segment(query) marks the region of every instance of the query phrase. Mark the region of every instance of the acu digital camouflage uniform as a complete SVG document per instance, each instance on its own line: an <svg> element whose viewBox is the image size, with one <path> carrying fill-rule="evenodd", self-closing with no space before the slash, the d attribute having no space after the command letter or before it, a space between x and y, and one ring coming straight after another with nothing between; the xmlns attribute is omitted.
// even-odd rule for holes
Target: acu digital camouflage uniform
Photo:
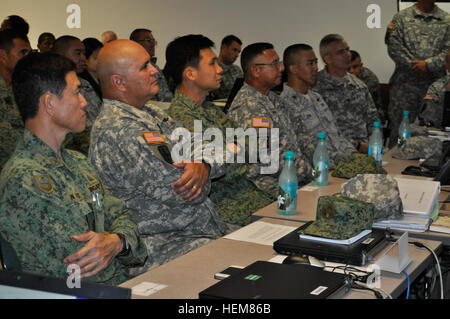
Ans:
<svg viewBox="0 0 450 319"><path fill-rule="evenodd" d="M334 117L320 94L310 90L306 94L302 94L289 87L287 83L284 83L283 90L280 96L289 110L289 116L293 123L297 123L297 134L302 135L307 134L316 137L319 132L327 132L327 146L330 160L329 165L329 169L334 169L339 161L346 155L351 153L356 150L350 142L346 138L341 135L336 126Z"/></svg>
<svg viewBox="0 0 450 319"><path fill-rule="evenodd" d="M15 103L12 89L6 83L4 79L0 76L0 171L4 165L13 153L18 142L24 131L24 125L16 103Z"/></svg>
<svg viewBox="0 0 450 319"><path fill-rule="evenodd" d="M367 87L361 80L349 73L342 78L333 77L325 68L318 73L318 82L312 89L321 95L328 106L334 117L340 133L352 143L356 148L361 141L367 143L373 127L373 122L380 121L377 109Z"/></svg>
<svg viewBox="0 0 450 319"><path fill-rule="evenodd" d="M402 117L403 110L408 110L410 122L414 122L418 114L428 87L437 79L445 75L445 60L450 44L450 17L447 13L436 6L431 13L423 13L414 5L396 14L387 29L385 40L389 55L394 60L396 67L390 81L390 102L388 108L391 132L390 137L390 145L392 146L397 142L398 130ZM432 75L432 79L424 80L412 70L412 60L425 60L428 69Z"/></svg>
<svg viewBox="0 0 450 319"><path fill-rule="evenodd" d="M414 136L409 138L404 141L404 146L400 149L396 146L392 154L393 159L394 158L407 160L424 159L428 160L428 163L433 162L438 162L442 154L443 146L442 141L431 137L425 136Z"/></svg>
<svg viewBox="0 0 450 319"><path fill-rule="evenodd" d="M380 85L378 77L369 69L365 67L362 67L359 79L365 83L368 88L377 109L379 114L380 120L381 118L383 123L387 116L387 108L383 105L381 97Z"/></svg>
<svg viewBox="0 0 450 319"><path fill-rule="evenodd" d="M155 76L158 82L158 85L160 89L158 93L151 100L165 102L169 102L173 99L173 95L169 88L167 81L161 70L156 64L152 62L152 64L158 71L158 72Z"/></svg>
<svg viewBox="0 0 450 319"><path fill-rule="evenodd" d="M443 118L444 102L445 96L446 86L450 81L450 73L431 84L424 98L422 107L420 115L420 118L424 120L426 124L430 124L435 127L440 128L442 127Z"/></svg>
<svg viewBox="0 0 450 319"><path fill-rule="evenodd" d="M28 130L25 130L23 137L20 141L14 154L5 166L0 178L0 230L5 239L12 244L19 258L23 270L37 272L41 274L59 277L67 277L68 273L63 259L80 250L86 243L76 241L71 237L93 231L100 233L122 233L127 239L131 248L130 255L114 258L109 266L93 277L86 279L105 284L116 285L131 278L128 270L128 266L144 263L147 254L145 245L139 237L137 226L132 220L132 212L126 207L124 202L110 195L103 186L95 171L85 157L79 153L61 148L63 162L50 147Z"/></svg>
<svg viewBox="0 0 450 319"><path fill-rule="evenodd" d="M170 149L177 141L170 140L172 132L176 126L173 120L159 110L156 111L145 106L142 110L117 100L104 99L104 105L91 131L91 144L89 154L89 159L111 193L125 201L128 207L135 212L134 216L141 236L147 244L149 258L146 264L139 272L162 264L225 234L228 230L226 225L220 218L207 195L210 189L210 180L206 184L201 197L192 202L183 200L181 195L175 194L171 184L180 178L185 171L166 162L158 151L157 146L165 145ZM143 132L159 132L166 142L151 144L144 138ZM211 178L215 177L217 170L211 165Z"/></svg>
<svg viewBox="0 0 450 319"><path fill-rule="evenodd" d="M303 230L303 234L339 240L350 239L365 230L369 230L372 228L374 212L374 204L345 197L338 194L328 196L321 196L318 200L316 220Z"/></svg>
<svg viewBox="0 0 450 319"><path fill-rule="evenodd" d="M374 204L375 208L374 213L374 222L390 219L397 219L403 216L403 207L397 182L392 176L383 174L360 174L341 185L341 195L350 198Z"/></svg>
<svg viewBox="0 0 450 319"><path fill-rule="evenodd" d="M97 94L91 84L86 80L84 78L78 77L81 83L80 90L83 96L86 100L88 104L84 109L86 113L86 127L84 131L79 133L74 133L68 134L64 142L64 146L69 149L78 151L86 156L88 155L90 139L90 131L95 120L98 115L99 114L103 104L103 102Z"/></svg>
<svg viewBox="0 0 450 319"><path fill-rule="evenodd" d="M226 65L218 60L219 65L223 70L221 74L222 78L221 87L211 92L210 96L214 99L227 99L232 89L237 78L243 78L244 76L242 71L240 67L234 64Z"/></svg>
<svg viewBox="0 0 450 319"><path fill-rule="evenodd" d="M224 221L242 226L250 223L251 214L261 208L266 206L275 201L276 198L257 188L246 176L248 169L248 164L244 163L226 163L226 175L212 181L211 192L209 196L216 206L218 212ZM203 134L207 128L217 128L222 132L224 140L222 148L226 149L226 128L237 128L237 124L228 119L226 115L222 112L220 108L207 101L201 106L177 89L168 112L170 116L192 132L194 132L194 120L201 120L202 124Z"/></svg>
<svg viewBox="0 0 450 319"><path fill-rule="evenodd" d="M278 151L280 166L275 174L268 175L260 174L260 167L254 166L251 167L248 176L259 188L273 193L277 192L278 186L278 178L284 162L284 155L286 151L293 151L295 154L294 161L300 186L309 183L312 179L312 157L315 149L316 139L312 140L310 136L296 136L295 126L291 121L289 117L289 111L279 96L275 93L270 91L267 97L245 82L234 99L227 116L245 130L249 128L253 127L252 118L268 118L270 122L269 124L271 129L275 128L279 128L279 148L271 152ZM271 131L268 131L269 146L271 139ZM259 166L265 166L264 164L258 163Z"/></svg>

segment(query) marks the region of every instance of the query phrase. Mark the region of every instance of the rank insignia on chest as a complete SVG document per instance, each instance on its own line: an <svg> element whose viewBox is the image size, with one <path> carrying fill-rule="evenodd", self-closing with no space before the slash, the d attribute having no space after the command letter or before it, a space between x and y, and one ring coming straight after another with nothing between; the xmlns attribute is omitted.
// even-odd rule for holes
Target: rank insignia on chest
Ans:
<svg viewBox="0 0 450 319"><path fill-rule="evenodd" d="M266 117L256 117L252 118L252 127L257 128L269 128L270 126L270 118Z"/></svg>
<svg viewBox="0 0 450 319"><path fill-rule="evenodd" d="M35 175L33 177L35 185L42 191L46 193L50 193L53 192L54 188L53 184L49 175Z"/></svg>
<svg viewBox="0 0 450 319"><path fill-rule="evenodd" d="M162 135L160 131L153 131L151 132L143 132L143 135L145 140L148 144L159 143L166 143L166 142L163 135Z"/></svg>

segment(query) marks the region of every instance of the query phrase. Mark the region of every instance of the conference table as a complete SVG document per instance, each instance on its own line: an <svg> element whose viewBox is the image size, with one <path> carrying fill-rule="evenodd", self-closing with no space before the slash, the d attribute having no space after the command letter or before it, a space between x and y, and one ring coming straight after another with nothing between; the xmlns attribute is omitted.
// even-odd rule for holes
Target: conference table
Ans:
<svg viewBox="0 0 450 319"><path fill-rule="evenodd" d="M216 273L232 265L247 266L256 261L261 260L265 261L270 260L277 255L272 246L251 242L223 238L219 238L180 257L136 277L122 284L120 287L133 288L132 298L140 299L144 298L153 299L197 299L199 292L218 282L214 277ZM317 201L320 196L340 192L340 186L346 179L335 178L330 175L329 185L324 187L315 187L308 185L299 189L298 214L293 216L287 216L277 215L275 202L254 213L253 220L280 225L299 227L308 221L315 219ZM409 255L412 261L405 269L412 283L434 260L434 256L425 249L409 245ZM408 281L405 275L386 272L382 272L381 281L381 288L395 298L399 297L407 288ZM408 165L418 165L418 161L409 161L394 159L389 152L383 158L385 168L389 174L400 175L402 170ZM417 239L431 249L438 255L443 250L442 237L450 242L450 235L438 233L433 237L433 232L426 232L422 239ZM350 299L359 299L374 298L373 292L351 289L340 294L337 298ZM408 176L413 179L418 177Z"/></svg>

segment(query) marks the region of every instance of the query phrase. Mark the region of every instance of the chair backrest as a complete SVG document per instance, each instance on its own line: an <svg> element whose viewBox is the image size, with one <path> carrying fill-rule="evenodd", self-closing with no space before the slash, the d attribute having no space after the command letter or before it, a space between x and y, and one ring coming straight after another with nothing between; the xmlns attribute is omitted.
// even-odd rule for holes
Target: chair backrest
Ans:
<svg viewBox="0 0 450 319"><path fill-rule="evenodd" d="M0 256L1 262L3 269L8 270L10 270L21 271L22 269L20 262L16 253L14 249L8 241L6 241L0 233Z"/></svg>
<svg viewBox="0 0 450 319"><path fill-rule="evenodd" d="M234 83L233 87L231 90L229 95L225 106L223 110L224 113L226 114L231 106L232 103L235 97L243 85L244 83L244 78L237 78Z"/></svg>

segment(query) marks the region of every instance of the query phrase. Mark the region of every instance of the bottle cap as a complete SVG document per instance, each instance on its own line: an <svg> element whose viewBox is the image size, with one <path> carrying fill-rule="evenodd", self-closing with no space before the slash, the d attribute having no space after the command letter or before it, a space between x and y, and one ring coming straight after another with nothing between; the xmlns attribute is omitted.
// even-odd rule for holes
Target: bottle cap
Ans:
<svg viewBox="0 0 450 319"><path fill-rule="evenodd" d="M407 110L403 111L403 116L409 116L409 111L405 111Z"/></svg>
<svg viewBox="0 0 450 319"><path fill-rule="evenodd" d="M319 132L318 134L318 138L321 139L325 139L326 137L326 132Z"/></svg>
<svg viewBox="0 0 450 319"><path fill-rule="evenodd" d="M379 128L380 126L380 122L376 121L373 123L373 126Z"/></svg>
<svg viewBox="0 0 450 319"><path fill-rule="evenodd" d="M290 151L286 151L288 152L285 152L285 159L294 159L294 152Z"/></svg>

